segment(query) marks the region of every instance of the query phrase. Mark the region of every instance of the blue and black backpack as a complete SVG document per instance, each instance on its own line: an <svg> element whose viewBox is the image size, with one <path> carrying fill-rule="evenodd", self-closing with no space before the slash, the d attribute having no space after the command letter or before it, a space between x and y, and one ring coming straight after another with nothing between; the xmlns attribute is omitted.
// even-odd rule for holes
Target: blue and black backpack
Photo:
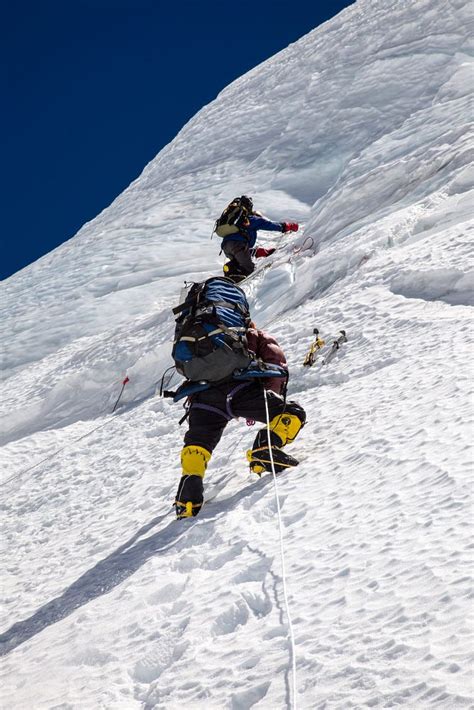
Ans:
<svg viewBox="0 0 474 710"><path fill-rule="evenodd" d="M212 277L201 283L193 284L183 303L172 310L177 315L175 336L172 354L178 372L193 382L204 381L214 383L225 380L233 375L235 371L248 367L252 360L252 354L248 351L246 334L250 321L249 306L245 294L241 288L225 277Z"/></svg>

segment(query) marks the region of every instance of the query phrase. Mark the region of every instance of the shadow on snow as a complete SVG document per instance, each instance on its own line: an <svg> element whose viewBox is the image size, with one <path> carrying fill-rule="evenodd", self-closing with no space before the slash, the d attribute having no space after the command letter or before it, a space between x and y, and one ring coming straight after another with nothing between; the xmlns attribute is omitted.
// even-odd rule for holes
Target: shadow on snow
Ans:
<svg viewBox="0 0 474 710"><path fill-rule="evenodd" d="M91 601L109 592L133 574L153 556L165 551L175 543L188 534L195 525L209 522L216 519L217 515L222 514L231 509L240 501L255 491L255 486L264 487L271 482L271 477L253 482L242 490L220 501L213 503L210 511L203 510L199 517L188 521L178 522L173 519L166 526L145 539L140 538L169 516L169 512L156 517L144 526L125 543L82 575L59 596L44 605L28 618L12 625L7 631L0 635L0 656L5 655L53 624L65 618L77 609ZM214 505L218 506L218 510L213 512Z"/></svg>

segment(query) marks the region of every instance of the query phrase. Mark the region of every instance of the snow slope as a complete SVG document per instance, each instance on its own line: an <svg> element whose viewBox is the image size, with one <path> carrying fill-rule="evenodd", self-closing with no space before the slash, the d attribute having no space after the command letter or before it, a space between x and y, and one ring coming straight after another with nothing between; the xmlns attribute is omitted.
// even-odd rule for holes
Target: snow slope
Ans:
<svg viewBox="0 0 474 710"><path fill-rule="evenodd" d="M362 0L228 87L193 119L114 203L68 242L2 284L2 509L3 517L2 702L6 708L263 708L345 708L354 707L459 708L472 706L472 539L471 447L473 267L469 240L472 230L472 6L463 0ZM170 362L172 315L183 282L221 271L218 242L209 238L215 217L231 197L245 191L273 219L295 219L305 224L293 244L286 237L273 265L246 285L255 321L271 330L287 353L291 369L290 396L304 405L309 421L290 451L302 460L299 468L279 477L288 594L294 630L297 696L293 698L292 657L283 588L275 494L271 477L251 479L243 455L255 435L241 422L231 422L205 476L208 496L215 496L195 521L175 523L170 508L180 474L181 408L154 395L156 382ZM306 370L301 364L315 324L328 337L345 327L349 340L330 365ZM131 378L115 416L110 415L125 373Z"/></svg>

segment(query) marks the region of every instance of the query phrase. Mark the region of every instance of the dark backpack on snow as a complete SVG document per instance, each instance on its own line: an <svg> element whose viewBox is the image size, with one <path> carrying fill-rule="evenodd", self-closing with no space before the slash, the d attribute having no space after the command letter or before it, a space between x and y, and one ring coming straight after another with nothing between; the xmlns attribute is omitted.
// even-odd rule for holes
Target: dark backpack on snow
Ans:
<svg viewBox="0 0 474 710"><path fill-rule="evenodd" d="M227 206L218 220L216 221L214 231L219 237L223 238L232 234L241 233L245 234L246 229L251 225L248 218L249 213L248 209L241 204L240 198L236 198Z"/></svg>
<svg viewBox="0 0 474 710"><path fill-rule="evenodd" d="M248 350L246 334L250 321L249 308L246 296L242 289L225 277L212 277L204 282L194 284L182 304L173 309L173 313L177 315L175 336L172 354L178 372L193 382L204 381L216 383L232 376L235 371L247 367L253 359Z"/></svg>

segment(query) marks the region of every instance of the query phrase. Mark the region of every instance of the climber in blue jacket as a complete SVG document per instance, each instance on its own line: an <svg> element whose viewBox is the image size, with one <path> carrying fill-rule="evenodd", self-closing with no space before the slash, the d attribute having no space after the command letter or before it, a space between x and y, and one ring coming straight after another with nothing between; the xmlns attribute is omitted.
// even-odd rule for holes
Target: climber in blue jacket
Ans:
<svg viewBox="0 0 474 710"><path fill-rule="evenodd" d="M222 239L222 250L229 261L224 264L224 274L235 282L239 282L254 271L255 267L252 257L266 257L273 253L276 249L255 248L258 230L273 231L284 233L298 231L299 225L294 222L274 222L265 218L259 213L253 210L253 200L249 197L244 195L239 198L235 198L230 204L216 224L217 234L229 231Z"/></svg>

